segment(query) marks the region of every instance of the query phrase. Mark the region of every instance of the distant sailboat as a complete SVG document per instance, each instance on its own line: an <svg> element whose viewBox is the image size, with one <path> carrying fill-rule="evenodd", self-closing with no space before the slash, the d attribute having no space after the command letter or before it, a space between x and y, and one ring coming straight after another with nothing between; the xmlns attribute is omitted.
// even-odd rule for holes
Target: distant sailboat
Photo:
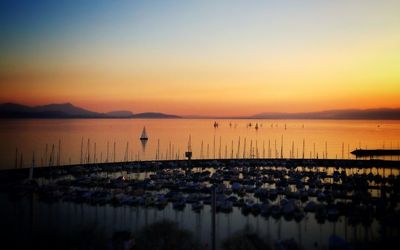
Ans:
<svg viewBox="0 0 400 250"><path fill-rule="evenodd" d="M214 124L214 128L218 128L218 126L219 126L217 122L215 120Z"/></svg>
<svg viewBox="0 0 400 250"><path fill-rule="evenodd" d="M142 141L147 141L148 139L147 133L146 132L146 128L144 127L142 131L142 133L140 139Z"/></svg>

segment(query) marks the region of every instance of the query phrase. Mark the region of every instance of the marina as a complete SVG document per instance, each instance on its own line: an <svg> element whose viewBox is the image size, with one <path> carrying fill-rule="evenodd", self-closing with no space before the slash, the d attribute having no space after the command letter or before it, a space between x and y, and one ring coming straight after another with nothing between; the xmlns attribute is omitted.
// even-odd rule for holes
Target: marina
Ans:
<svg viewBox="0 0 400 250"><path fill-rule="evenodd" d="M0 188L2 195L7 195L10 202L17 204L30 199L37 204L49 204L53 208L81 206L80 209L91 210L96 209L99 214L103 210L124 210L124 216L134 216L135 212L147 214L145 221L135 223L149 224L162 218L172 220L185 225L185 221L196 217L207 218L208 222L197 222L189 225L201 225L202 229L189 227L189 230L202 230L201 242L209 246L213 237L217 237L219 243L232 234L239 225L254 227L254 219L259 234L267 225L271 231L278 230L278 236L270 232L270 241L276 243L284 239L295 239L296 246L307 249L323 249L332 245L332 237L336 237L350 245L367 247L366 242L376 242L398 236L400 217L398 205L400 200L399 192L400 184L399 161L366 160L259 159L187 160L110 163L41 168L35 169L31 180L25 177L32 177L28 169L13 169L0 172L1 183ZM300 227L307 226L311 228L326 227L334 229L317 240L312 240L302 235ZM300 230L289 237L281 230L293 222ZM213 205L219 224L212 226ZM361 236L357 236L358 228L362 228ZM243 223L235 223L239 218L243 218ZM134 223L139 217L129 219ZM124 219L121 223L129 228ZM225 231L225 226L231 233Z"/></svg>

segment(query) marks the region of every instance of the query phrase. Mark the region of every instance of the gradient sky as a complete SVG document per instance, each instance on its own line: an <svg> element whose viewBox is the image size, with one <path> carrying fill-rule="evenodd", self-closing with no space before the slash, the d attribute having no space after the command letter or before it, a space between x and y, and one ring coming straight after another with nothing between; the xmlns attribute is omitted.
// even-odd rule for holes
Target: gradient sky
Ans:
<svg viewBox="0 0 400 250"><path fill-rule="evenodd" d="M100 1L34 1L2 0L0 6L0 102L17 102L30 105L70 102L76 105L96 111L127 110L134 112L155 111L185 115L191 114L210 115L248 115L263 112L294 112L349 108L400 107L400 0L332 0L220 1Z"/></svg>

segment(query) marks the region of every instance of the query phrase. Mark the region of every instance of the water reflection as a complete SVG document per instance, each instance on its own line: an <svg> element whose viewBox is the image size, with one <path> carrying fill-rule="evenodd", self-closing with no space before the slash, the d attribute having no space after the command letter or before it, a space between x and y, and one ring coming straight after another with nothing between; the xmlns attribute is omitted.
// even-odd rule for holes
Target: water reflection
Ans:
<svg viewBox="0 0 400 250"><path fill-rule="evenodd" d="M216 199L215 238L219 248L235 246L237 241L247 239L246 248L251 244L263 247L270 246L297 246L306 249L325 249L331 244L350 243L354 246L360 243L364 250L367 242L377 242L381 244L396 238L399 234L398 190L399 186L398 169L391 174L380 172L378 168L362 168L359 162L355 162L360 168L350 168L317 166L310 162L301 166L293 165L293 161L279 162L270 161L258 162L243 161L231 163L214 161L196 163L191 172L177 166L173 167L174 162L156 163L142 163L113 166L106 165L87 168L80 167L61 169L42 169L35 173L37 184L24 182L17 185L2 186L5 192L1 194L0 199L4 205L0 207L2 228L8 236L31 240L32 235L43 232L57 239L57 234L66 236L73 235L77 228L93 228L89 231L104 230L104 239L114 238L115 232L128 232L115 235L115 240L128 239L131 234L135 237L140 230L160 221L170 220L176 223L176 227L194 233L194 238L202 247L211 243L212 221L210 189L212 184L216 191ZM205 205L198 210L194 209L197 201Z"/></svg>
<svg viewBox="0 0 400 250"><path fill-rule="evenodd" d="M0 168L11 168L18 166L30 167L32 152L35 152L37 165L48 166L49 164L58 165L81 163L81 159L99 162L112 161L122 162L126 156L126 146L129 142L128 158L145 160L154 159L171 159L182 158L187 147L187 138L191 135L192 143L193 159L206 158L241 158L245 157L280 158L285 157L300 158L355 158L349 153L356 148L372 148L398 149L400 140L400 121L383 121L285 120L220 120L218 128L213 127L214 120L200 119L170 119L166 120L152 119L127 119L123 120L113 119L83 119L59 120L55 119L47 120L4 120L0 123ZM143 146L138 138L141 134L144 126L151 132L144 153ZM388 156L388 160L399 160L400 156ZM258 125L258 131L253 126L249 127L249 123Z"/></svg>
<svg viewBox="0 0 400 250"><path fill-rule="evenodd" d="M142 151L143 155L145 155L146 149L146 145L148 141L146 140L141 140Z"/></svg>

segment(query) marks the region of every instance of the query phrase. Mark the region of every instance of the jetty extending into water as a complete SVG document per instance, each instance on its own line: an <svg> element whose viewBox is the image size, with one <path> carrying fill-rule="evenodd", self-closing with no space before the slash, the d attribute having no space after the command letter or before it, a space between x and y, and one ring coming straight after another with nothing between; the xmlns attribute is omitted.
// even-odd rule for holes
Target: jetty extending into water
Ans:
<svg viewBox="0 0 400 250"><path fill-rule="evenodd" d="M396 156L400 155L400 150L398 149L357 149L353 151L350 153L354 155L357 157L365 157L384 156Z"/></svg>

